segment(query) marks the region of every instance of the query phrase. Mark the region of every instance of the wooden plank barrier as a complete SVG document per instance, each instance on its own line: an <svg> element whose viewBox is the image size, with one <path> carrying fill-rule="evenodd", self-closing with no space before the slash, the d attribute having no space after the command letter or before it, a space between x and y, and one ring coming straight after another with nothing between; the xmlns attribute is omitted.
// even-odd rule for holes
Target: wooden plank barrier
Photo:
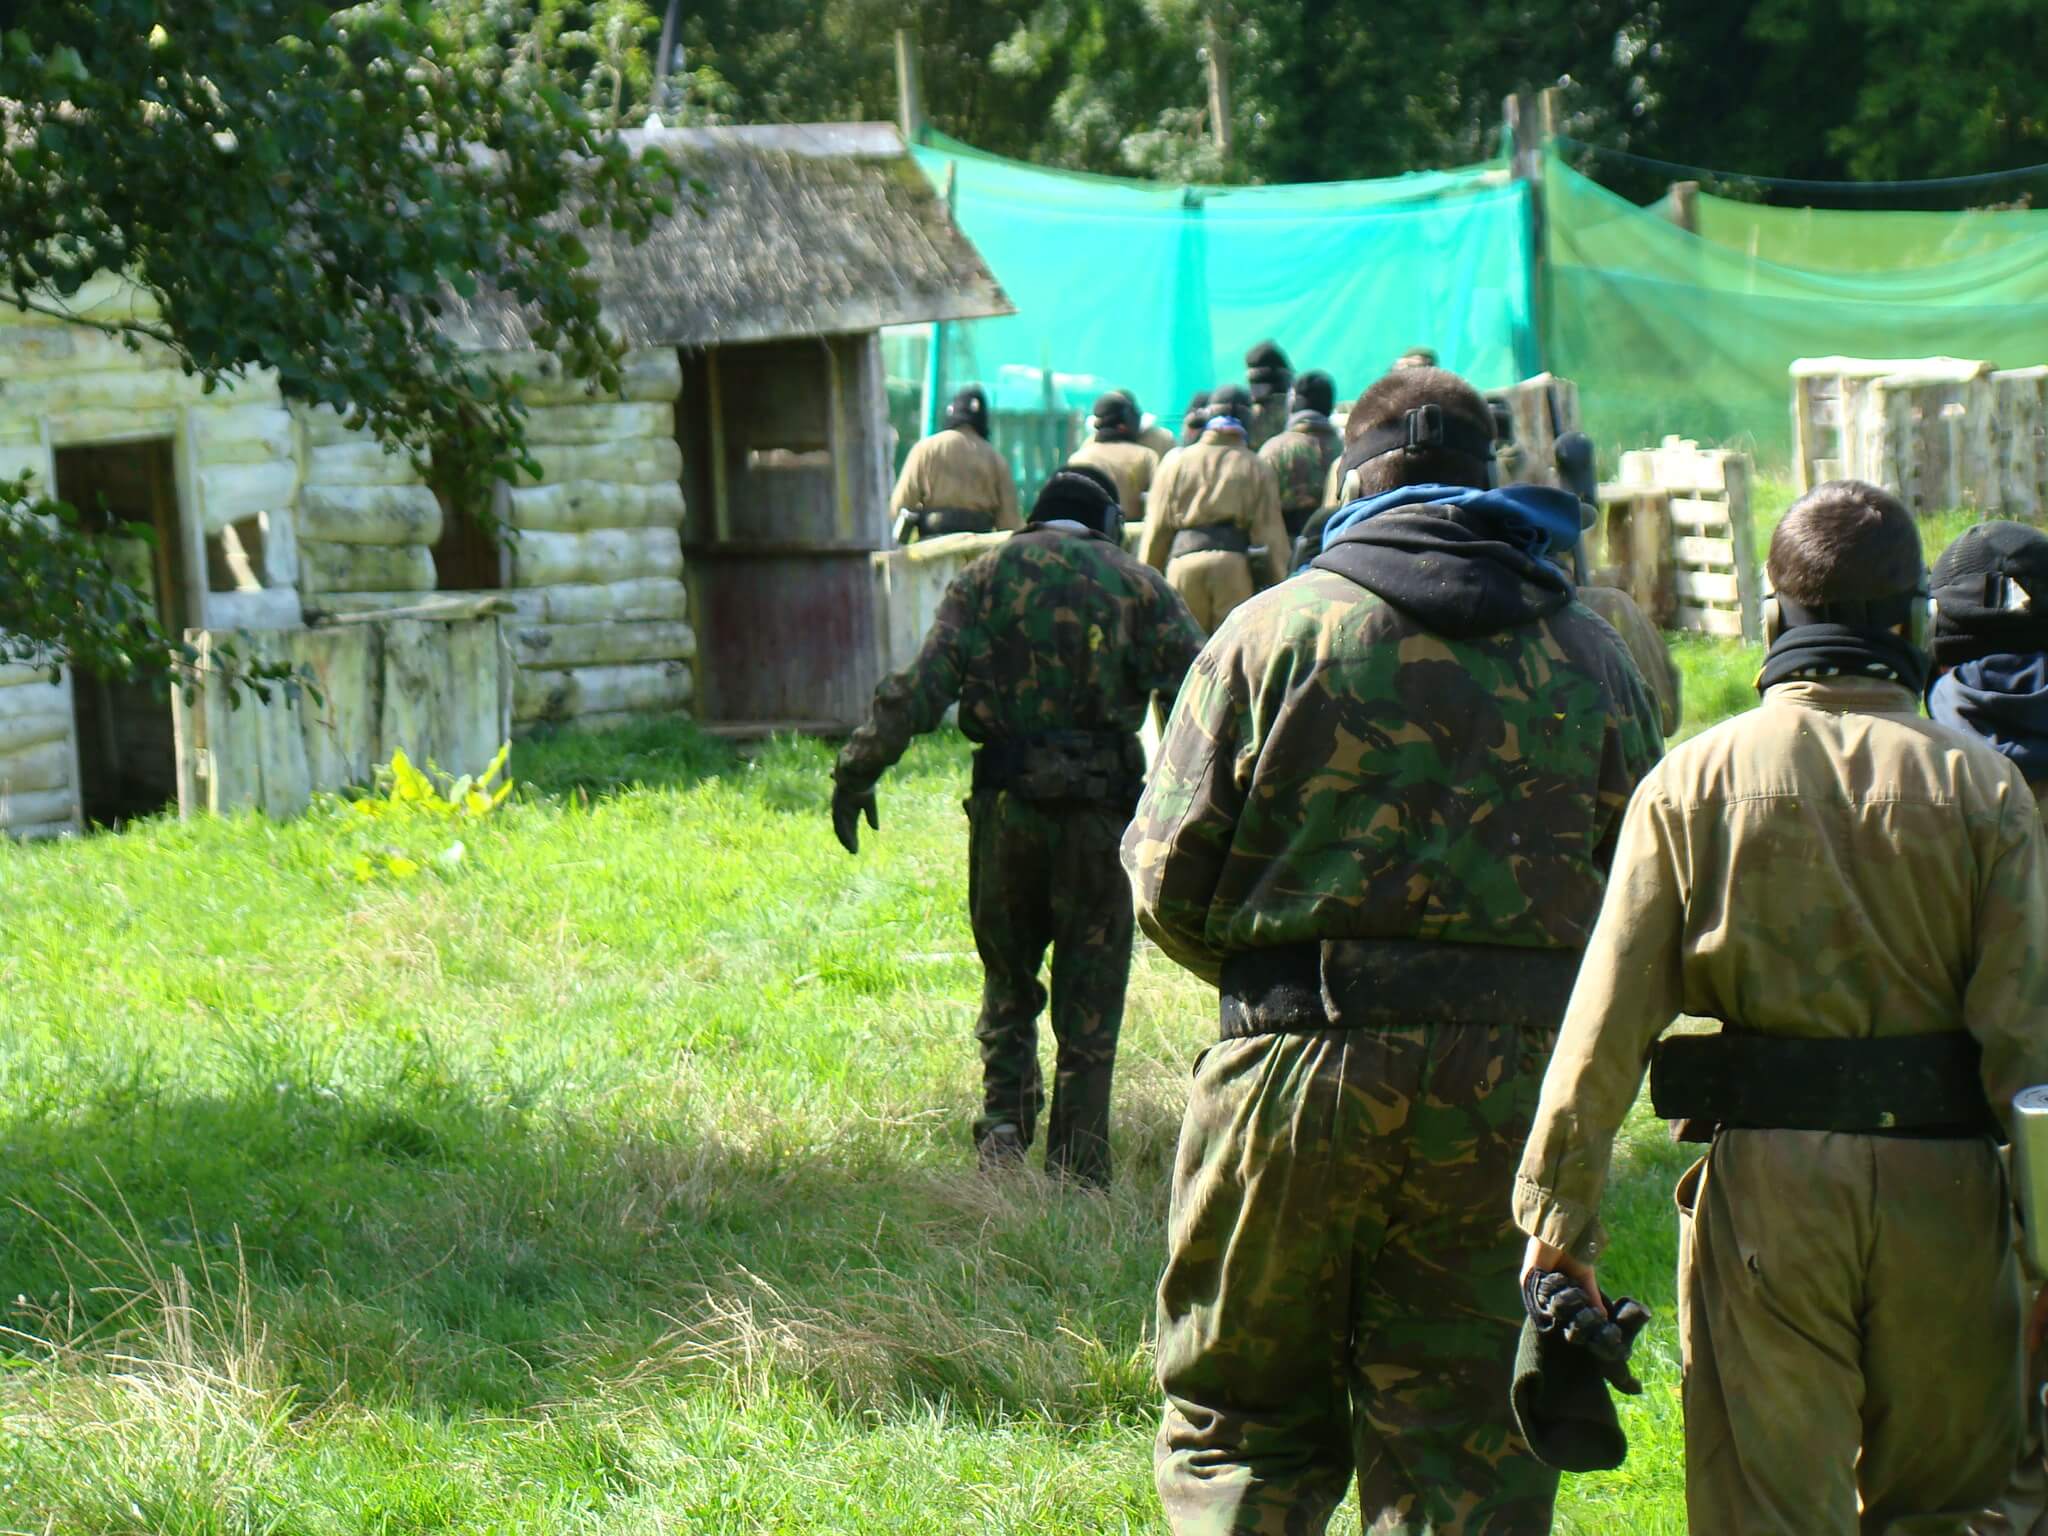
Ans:
<svg viewBox="0 0 2048 1536"><path fill-rule="evenodd" d="M225 635L196 629L184 633L200 654L191 698L173 689L173 710L179 742L179 801L182 814L258 809L277 820L302 812L314 793L368 783L395 750L451 774L480 773L510 734L512 662L498 616L488 600L452 617L371 617L331 626ZM215 653L225 643L253 664L283 662L311 673L322 698L288 698L274 685L268 703L245 696L236 708Z"/></svg>
<svg viewBox="0 0 2048 1536"><path fill-rule="evenodd" d="M1622 454L1619 480L1600 486L1607 579L1627 590L1647 616L1662 628L1697 631L1761 643L1761 572L1754 548L1749 504L1752 469L1748 455L1722 450L1702 450L1695 442L1670 436L1660 447Z"/></svg>
<svg viewBox="0 0 2048 1536"><path fill-rule="evenodd" d="M2048 500L2048 456L2042 445L2045 368L1994 371L1988 362L1943 357L1881 360L1826 356L1796 360L1791 366L1796 487L1802 493L1831 478L1855 478L1892 490L1917 516L1961 507L1993 516L2035 518Z"/></svg>
<svg viewBox="0 0 2048 1536"><path fill-rule="evenodd" d="M1573 381L1544 373L1502 390L1488 392L1488 400L1506 404L1513 426L1513 446L1500 452L1501 483L1523 483L1559 487L1554 454L1556 438L1581 426L1577 385Z"/></svg>

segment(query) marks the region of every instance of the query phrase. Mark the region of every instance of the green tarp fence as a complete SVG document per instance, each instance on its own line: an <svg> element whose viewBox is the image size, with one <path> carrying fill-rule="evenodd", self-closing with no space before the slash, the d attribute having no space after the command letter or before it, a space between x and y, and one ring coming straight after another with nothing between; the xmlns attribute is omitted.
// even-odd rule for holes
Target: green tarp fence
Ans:
<svg viewBox="0 0 2048 1536"><path fill-rule="evenodd" d="M1193 391L1243 377L1245 348L1270 335L1283 345L1297 369L1326 368L1346 399L1410 346L1432 345L1445 363L1485 387L1505 385L1535 370L1527 192L1497 164L1378 180L1272 187L1174 186L1050 171L986 154L933 133L913 153L935 187L952 180L955 215L1017 307L1016 316L946 326L942 391L978 380L1020 410L1041 389L1041 373L1053 370L1061 397L1123 386L1170 427ZM906 346L891 374L902 378L914 354Z"/></svg>
<svg viewBox="0 0 2048 1536"><path fill-rule="evenodd" d="M1791 455L1789 364L1798 357L1837 355L1896 359L1947 354L2015 368L2048 362L2048 213L1802 210L1745 204L1705 195L1698 198L1697 235L1672 223L1660 206L1645 209L1612 194L1552 154L1546 163L1542 332L1547 366L1577 381L1585 424L1605 450L1654 443L1668 433L1750 450L1769 469L1789 466Z"/></svg>

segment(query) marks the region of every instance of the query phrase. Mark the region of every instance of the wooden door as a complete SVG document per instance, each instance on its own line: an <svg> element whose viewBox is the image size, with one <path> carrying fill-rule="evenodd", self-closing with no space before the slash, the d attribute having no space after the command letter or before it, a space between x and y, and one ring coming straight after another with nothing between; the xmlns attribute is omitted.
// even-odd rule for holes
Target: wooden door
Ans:
<svg viewBox="0 0 2048 1536"><path fill-rule="evenodd" d="M685 560L698 639L698 714L709 726L842 731L864 719L876 680L876 611L869 556L882 545L882 507L870 460L878 461L886 422L864 359L864 338L817 338L721 348L683 356L685 379L677 422L686 470Z"/></svg>

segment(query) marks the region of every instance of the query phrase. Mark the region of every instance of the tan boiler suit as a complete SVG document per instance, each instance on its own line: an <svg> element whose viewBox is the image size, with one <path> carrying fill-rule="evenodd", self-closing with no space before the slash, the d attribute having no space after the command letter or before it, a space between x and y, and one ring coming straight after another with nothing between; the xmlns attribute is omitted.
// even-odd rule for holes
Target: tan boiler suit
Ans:
<svg viewBox="0 0 2048 1536"><path fill-rule="evenodd" d="M2043 1401L2048 1389L2048 1340L2028 1359L2025 1378L2026 1413L2017 1465L2003 1492L1970 1523L1972 1536L2048 1536L2048 1402ZM2030 783L2044 818L2048 820L2048 780Z"/></svg>
<svg viewBox="0 0 2048 1536"><path fill-rule="evenodd" d="M1016 489L1007 461L992 445L968 428L947 428L915 443L909 453L889 504L892 519L905 510L950 509L990 514L996 531L1021 529Z"/></svg>
<svg viewBox="0 0 2048 1536"><path fill-rule="evenodd" d="M1136 441L1152 449L1157 457L1163 461L1164 457L1180 444L1176 434L1155 423L1153 426L1142 428Z"/></svg>
<svg viewBox="0 0 2048 1536"><path fill-rule="evenodd" d="M1198 442L1176 452L1161 468L1151 490L1139 558L1164 573L1206 633L1213 633L1227 615L1255 591L1249 556L1219 549L1171 556L1174 535L1185 529L1228 526L1244 531L1252 547L1263 546L1260 586L1276 584L1287 574L1290 545L1282 516L1277 481L1270 467L1248 448L1242 433L1209 429Z"/></svg>
<svg viewBox="0 0 2048 1536"><path fill-rule="evenodd" d="M1979 1043L1985 1095L2002 1117L2015 1090L2048 1079L2048 849L2025 779L1991 748L1918 716L1915 697L1896 683L1859 678L1791 681L1772 687L1761 706L1675 748L1637 789L1514 1187L1513 1214L1524 1231L1591 1261L1605 1241L1597 1214L1616 1132L1635 1099L1653 1042L1680 1011L1775 1035L1847 1039L1967 1030ZM1960 1531L2012 1473L2021 1419L2021 1300L2006 1179L1992 1141L1725 1128L1705 1158L1680 1274L1689 1525L1695 1536L1916 1536Z"/></svg>
<svg viewBox="0 0 2048 1536"><path fill-rule="evenodd" d="M1127 439L1106 439L1097 437L1083 444L1071 457L1070 463L1095 467L1109 475L1118 487L1120 505L1127 523L1135 524L1143 517L1145 496L1152 486L1159 460L1152 449L1141 443Z"/></svg>

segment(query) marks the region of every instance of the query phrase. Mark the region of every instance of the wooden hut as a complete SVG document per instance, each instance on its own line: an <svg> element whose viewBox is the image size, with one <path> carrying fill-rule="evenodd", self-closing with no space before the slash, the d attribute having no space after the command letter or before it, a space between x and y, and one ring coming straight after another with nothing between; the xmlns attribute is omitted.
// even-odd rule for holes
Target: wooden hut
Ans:
<svg viewBox="0 0 2048 1536"><path fill-rule="evenodd" d="M208 395L159 348L133 353L95 331L28 313L0 315L0 474L26 470L74 504L157 529L157 545L117 549L170 626L200 633L202 647L244 630L243 650L300 661L320 676L325 700L228 709L217 683L187 702L146 688L0 668L0 829L40 836L158 805L295 811L312 791L360 780L395 747L461 772L480 766L505 733L558 722L597 726L686 709L716 727L843 726L857 719L876 680L879 628L868 556L886 545L890 451L879 327L1007 313L1002 292L886 124L645 131L705 190L639 246L601 245L592 253L610 323L630 348L619 394L592 397L531 348L527 315L494 294L451 304L450 334L523 378L538 480L497 487L495 512L513 536L494 544L474 510L449 504L408 461L345 429L333 412L288 406L263 374ZM110 276L79 296L84 312L102 317L147 306L147 295Z"/></svg>

